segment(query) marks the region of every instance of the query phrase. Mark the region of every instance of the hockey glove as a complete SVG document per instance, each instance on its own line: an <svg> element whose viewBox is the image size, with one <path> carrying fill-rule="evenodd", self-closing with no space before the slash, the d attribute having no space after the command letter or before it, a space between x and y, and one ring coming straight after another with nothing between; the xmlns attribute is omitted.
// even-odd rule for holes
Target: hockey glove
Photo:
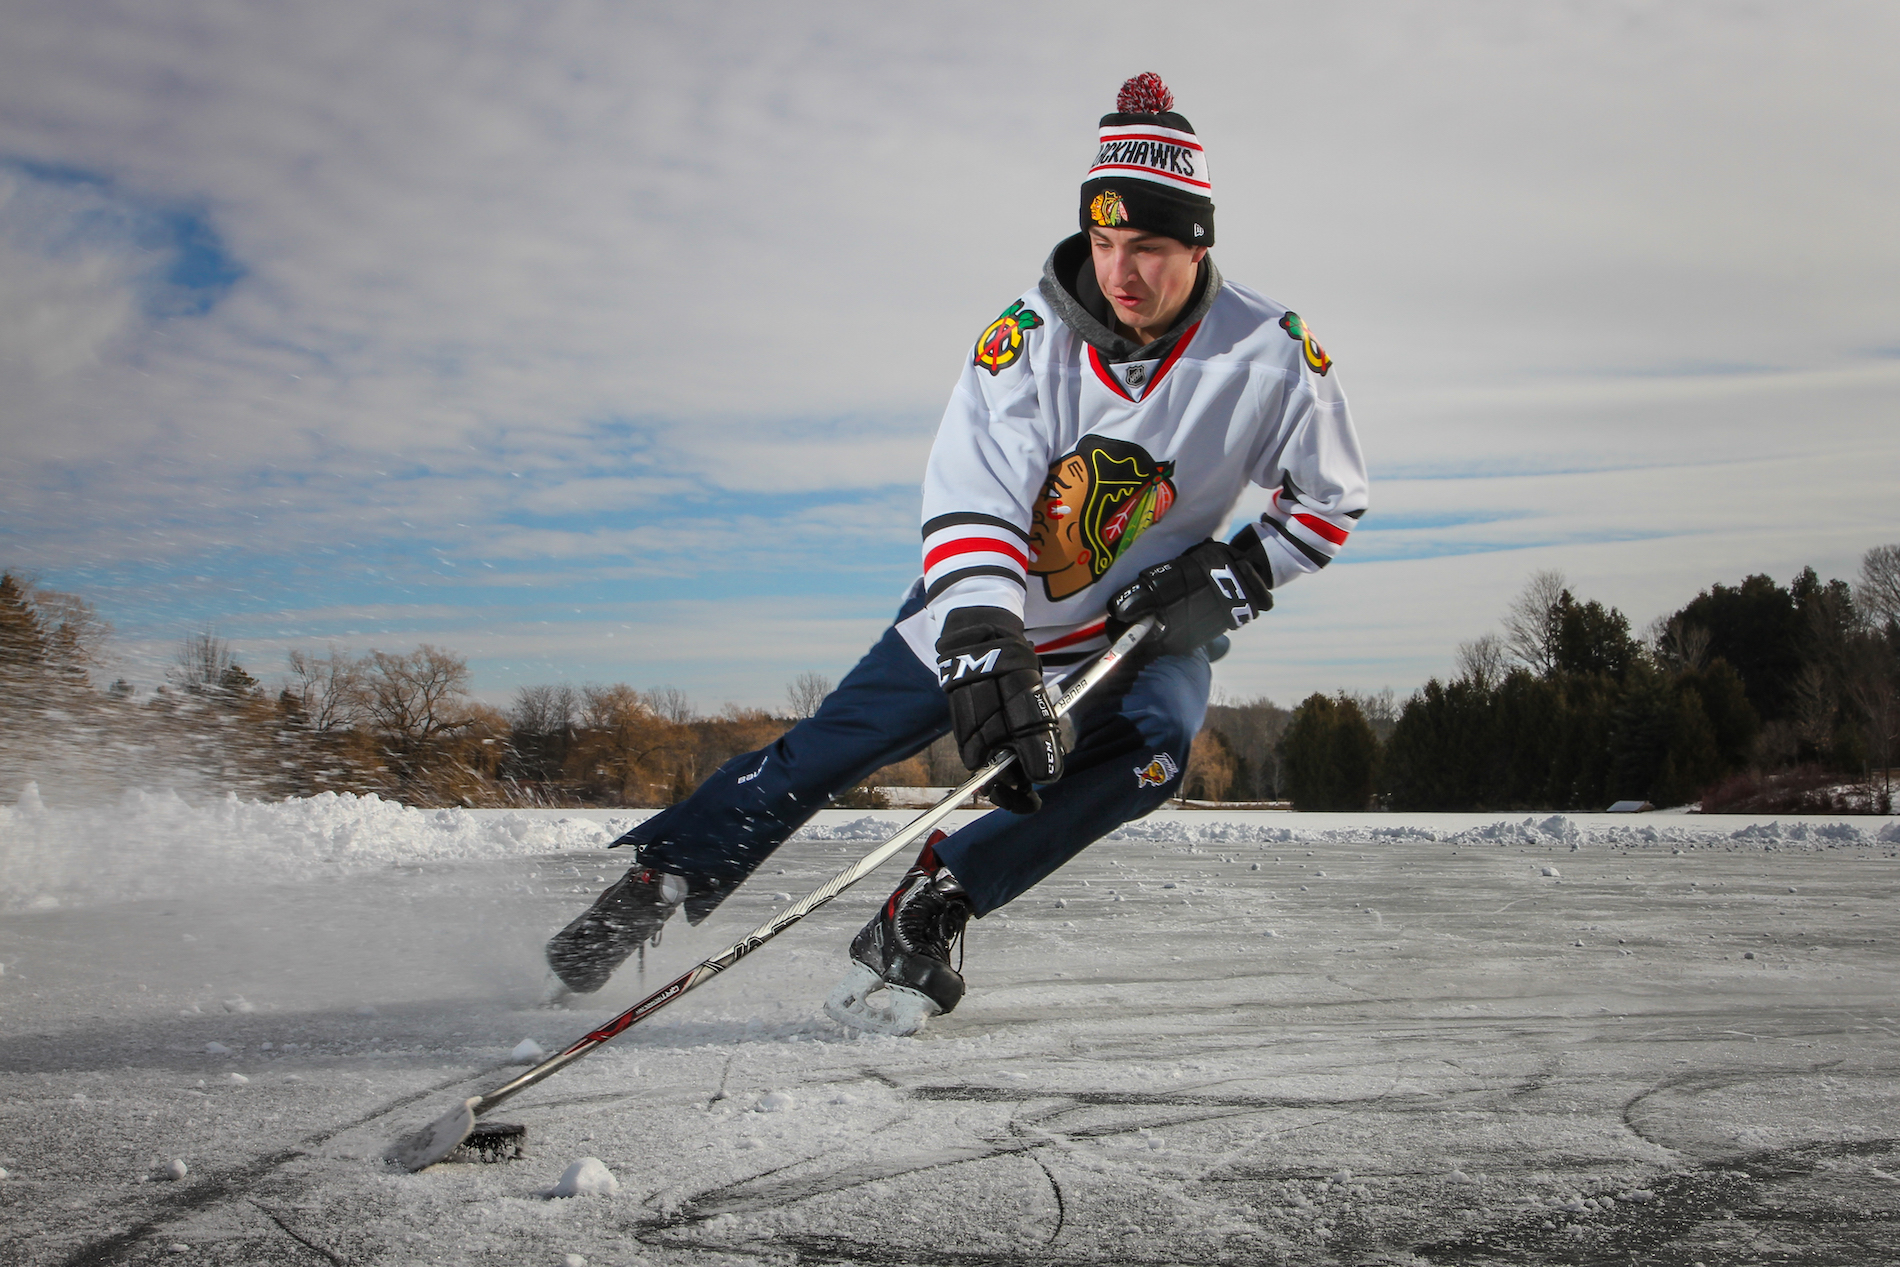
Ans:
<svg viewBox="0 0 1900 1267"><path fill-rule="evenodd" d="M1272 608L1272 591L1263 576L1264 559L1257 565L1243 549L1209 539L1194 546L1172 560L1146 569L1109 601L1109 613L1116 622L1127 624L1150 612L1158 615L1161 625L1158 647L1171 654L1185 654L1248 622Z"/></svg>
<svg viewBox="0 0 1900 1267"><path fill-rule="evenodd" d="M967 769L978 770L1000 751L1012 750L1018 761L991 783L987 794L996 805L1020 815L1034 812L1042 804L1033 784L1055 782L1063 773L1063 754L1055 711L1044 690L1038 659L1019 617L1003 609L988 607L958 608L947 617L936 645L940 682L947 695L960 755Z"/></svg>

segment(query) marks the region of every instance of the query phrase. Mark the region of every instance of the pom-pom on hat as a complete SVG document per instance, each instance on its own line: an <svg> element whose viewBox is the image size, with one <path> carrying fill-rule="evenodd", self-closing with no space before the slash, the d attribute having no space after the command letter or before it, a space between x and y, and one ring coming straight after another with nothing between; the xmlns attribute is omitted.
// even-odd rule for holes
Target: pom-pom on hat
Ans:
<svg viewBox="0 0 1900 1267"><path fill-rule="evenodd" d="M1157 74L1145 72L1128 79L1118 92L1116 112L1101 117L1098 151L1081 187L1080 224L1084 231L1093 227L1132 228L1172 237L1190 246L1214 245L1213 205L1206 155L1187 119L1174 111L1174 96Z"/></svg>

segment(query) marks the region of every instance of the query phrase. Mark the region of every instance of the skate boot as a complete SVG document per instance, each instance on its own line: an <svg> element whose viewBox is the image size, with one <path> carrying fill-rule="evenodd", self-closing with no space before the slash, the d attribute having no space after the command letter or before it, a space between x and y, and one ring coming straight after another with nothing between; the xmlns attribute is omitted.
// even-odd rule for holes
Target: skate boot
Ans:
<svg viewBox="0 0 1900 1267"><path fill-rule="evenodd" d="M875 1032L903 1036L918 1032L930 1016L953 1011L965 992L964 980L949 958L958 945L973 908L962 886L934 854L934 846L944 833L935 834L877 915L858 934L851 945L852 968L827 1000L826 1011L843 1025Z"/></svg>
<svg viewBox="0 0 1900 1267"><path fill-rule="evenodd" d="M620 880L604 891L588 910L554 936L546 946L546 960L563 987L574 993L591 993L601 988L617 968L637 949L658 941L663 924L686 899L689 887L683 878L636 865Z"/></svg>

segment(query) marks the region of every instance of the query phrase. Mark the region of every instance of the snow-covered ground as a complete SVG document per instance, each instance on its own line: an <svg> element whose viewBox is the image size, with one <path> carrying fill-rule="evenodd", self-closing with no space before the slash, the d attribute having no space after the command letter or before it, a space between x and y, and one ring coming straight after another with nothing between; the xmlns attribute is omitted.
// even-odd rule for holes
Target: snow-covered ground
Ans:
<svg viewBox="0 0 1900 1267"><path fill-rule="evenodd" d="M965 1005L912 1040L848 1036L819 1011L852 933L895 876L897 863L735 969L497 1113L529 1128L524 1160L389 1174L376 1161L393 1136L502 1078L524 1040L553 1051L644 993L633 967L582 1008L539 1010L539 945L625 863L599 849L640 815L628 812L416 811L348 796L269 806L133 795L117 806L49 810L30 793L0 818L0 1261L25 1264L1212 1263L1884 1263L1900 1260L1900 963L1895 954L1900 827L1891 820L1751 820L1672 815L1315 815L1164 811L1099 844L1029 896L971 929ZM815 885L907 816L827 811L700 929L673 926L646 965L648 990Z"/></svg>

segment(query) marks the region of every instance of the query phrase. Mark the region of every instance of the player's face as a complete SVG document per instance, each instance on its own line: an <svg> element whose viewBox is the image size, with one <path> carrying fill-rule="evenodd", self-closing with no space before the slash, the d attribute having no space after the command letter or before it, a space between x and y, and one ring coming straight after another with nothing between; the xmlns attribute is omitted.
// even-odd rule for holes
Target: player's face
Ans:
<svg viewBox="0 0 1900 1267"><path fill-rule="evenodd" d="M1096 280L1120 322L1136 331L1146 342L1160 336L1188 302L1206 247L1190 247L1174 239L1131 229L1094 227L1089 230Z"/></svg>

